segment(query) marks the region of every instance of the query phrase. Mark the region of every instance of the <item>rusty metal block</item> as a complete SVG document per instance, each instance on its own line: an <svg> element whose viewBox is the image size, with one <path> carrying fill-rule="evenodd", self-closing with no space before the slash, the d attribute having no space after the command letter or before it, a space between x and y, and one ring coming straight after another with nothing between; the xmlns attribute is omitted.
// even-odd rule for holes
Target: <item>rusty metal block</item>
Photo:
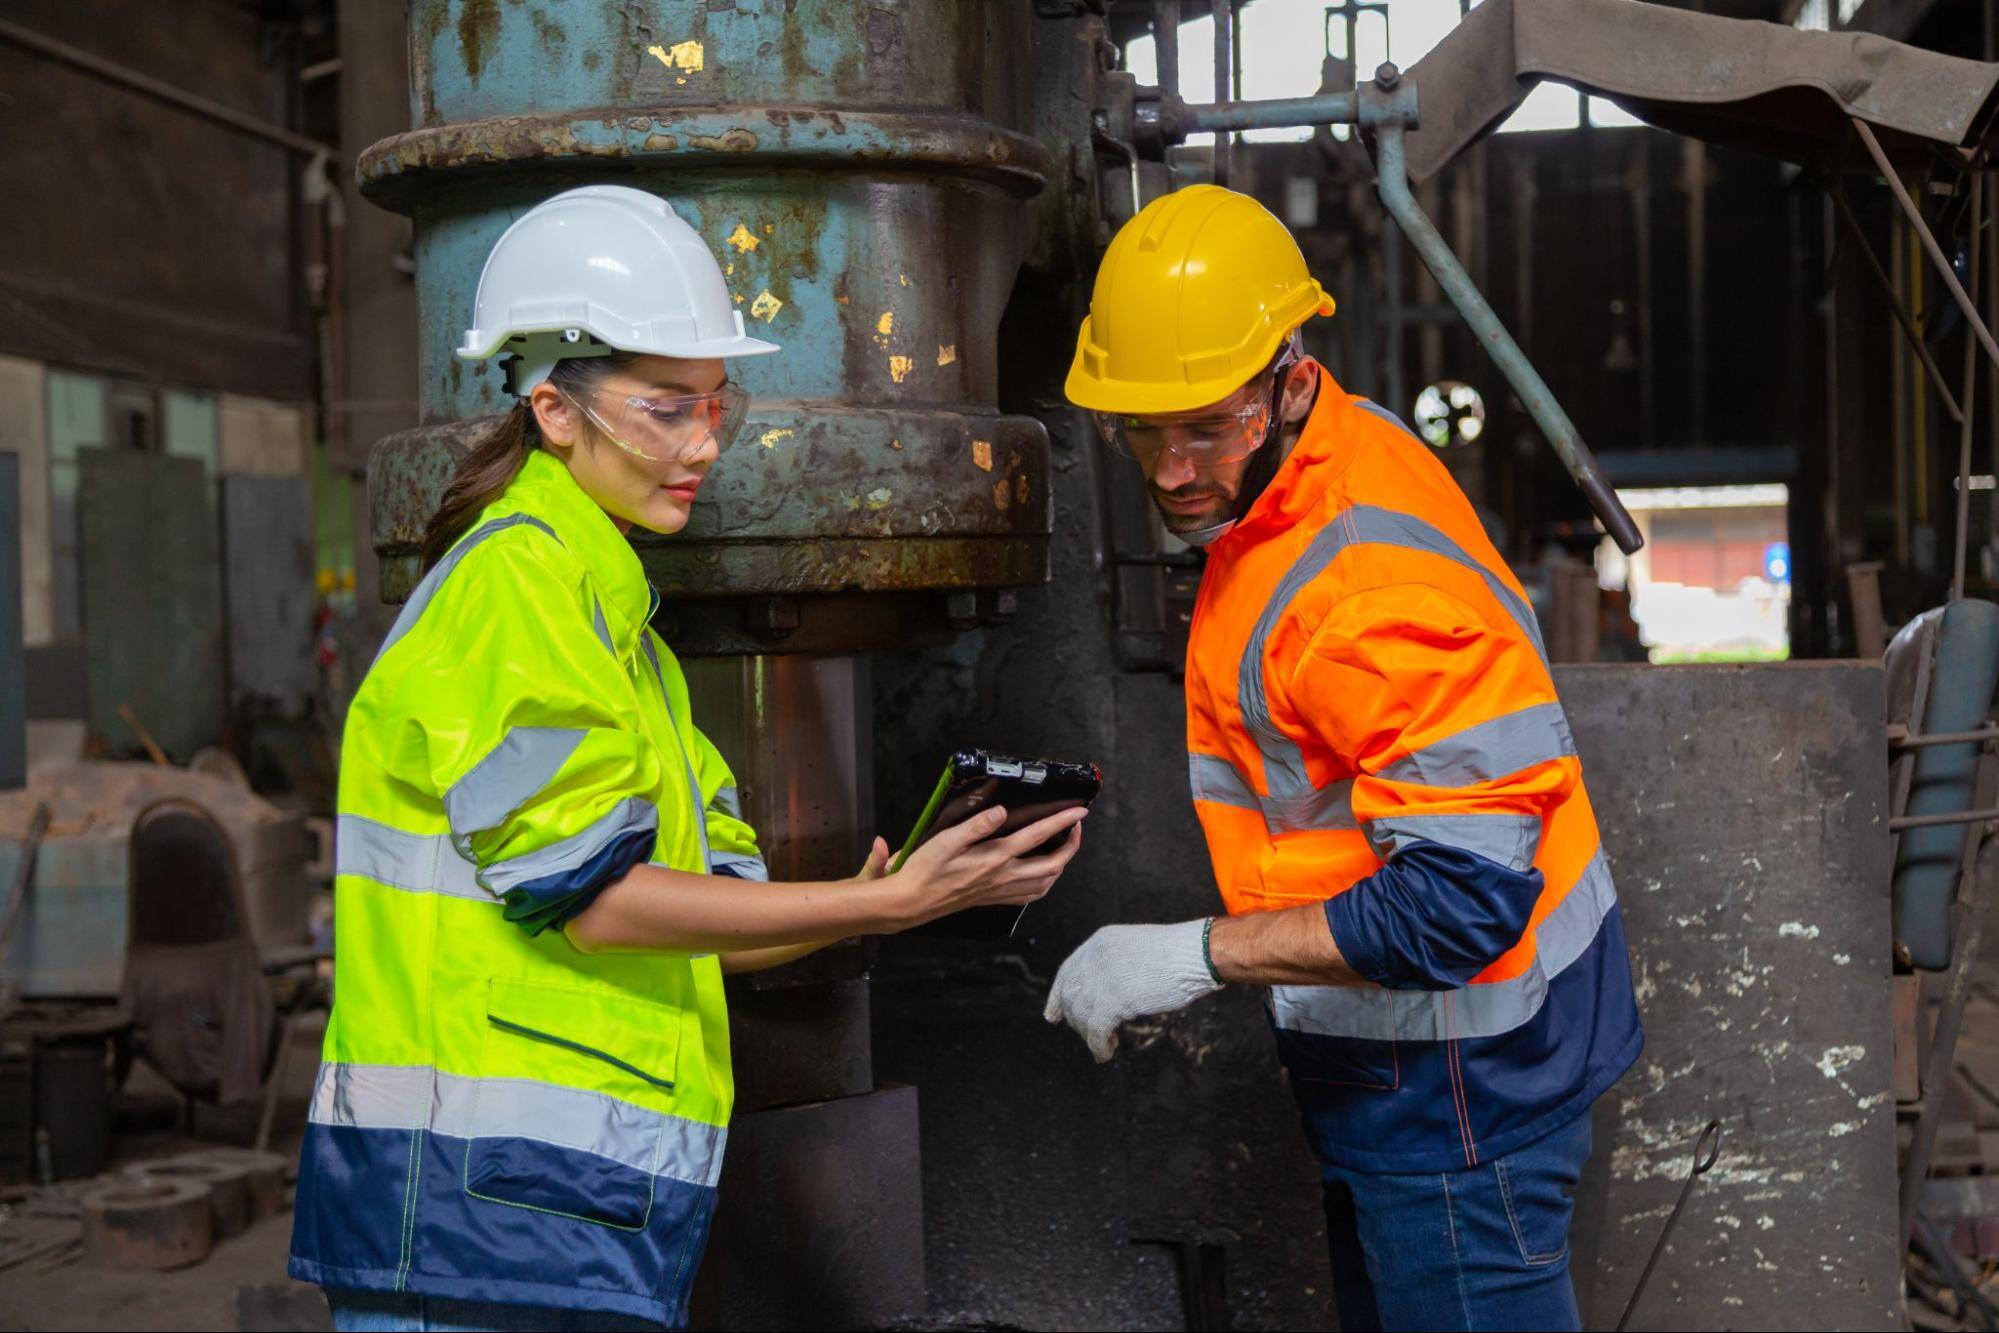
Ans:
<svg viewBox="0 0 1999 1333"><path fill-rule="evenodd" d="M207 1181L188 1179L152 1179L127 1177L84 1196L80 1206L86 1261L102 1266L122 1268L171 1269L201 1261L211 1251L215 1238L211 1190Z"/></svg>

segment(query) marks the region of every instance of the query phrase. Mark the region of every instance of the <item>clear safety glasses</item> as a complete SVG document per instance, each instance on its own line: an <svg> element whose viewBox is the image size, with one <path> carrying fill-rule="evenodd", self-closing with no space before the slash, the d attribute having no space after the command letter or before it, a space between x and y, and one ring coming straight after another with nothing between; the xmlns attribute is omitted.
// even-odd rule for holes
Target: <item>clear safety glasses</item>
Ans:
<svg viewBox="0 0 1999 1333"><path fill-rule="evenodd" d="M747 412L748 394L735 383L725 383L719 390L705 394L657 397L623 396L610 392L597 392L573 401L614 444L637 456L653 461L688 463L700 456L712 444L718 455L731 447L740 431Z"/></svg>
<svg viewBox="0 0 1999 1333"><path fill-rule="evenodd" d="M1162 452L1169 452L1198 468L1213 467L1241 460L1256 451L1265 440L1271 420L1271 395L1260 390L1245 406L1231 410L1154 416L1132 416L1100 412L1092 414L1102 438L1117 452L1139 462L1149 473L1156 465Z"/></svg>

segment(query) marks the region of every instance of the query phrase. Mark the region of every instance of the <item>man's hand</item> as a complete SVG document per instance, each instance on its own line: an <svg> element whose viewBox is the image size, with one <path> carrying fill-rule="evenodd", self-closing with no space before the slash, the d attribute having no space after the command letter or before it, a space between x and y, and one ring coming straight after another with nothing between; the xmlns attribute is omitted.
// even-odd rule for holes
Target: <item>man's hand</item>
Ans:
<svg viewBox="0 0 1999 1333"><path fill-rule="evenodd" d="M1100 928L1060 966L1043 1015L1050 1024L1066 1020L1083 1037L1098 1063L1109 1061L1117 1045L1119 1025L1129 1020L1176 1010L1221 988L1207 962L1203 942L1206 921L1197 920L1171 925L1117 925Z"/></svg>

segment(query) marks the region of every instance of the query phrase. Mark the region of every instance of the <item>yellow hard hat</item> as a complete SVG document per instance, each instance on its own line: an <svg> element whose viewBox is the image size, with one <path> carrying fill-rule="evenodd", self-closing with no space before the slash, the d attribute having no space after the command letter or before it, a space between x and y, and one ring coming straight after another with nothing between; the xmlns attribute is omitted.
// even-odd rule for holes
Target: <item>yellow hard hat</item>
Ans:
<svg viewBox="0 0 1999 1333"><path fill-rule="evenodd" d="M1285 226L1254 198L1213 185L1195 185L1156 199L1123 225L1104 255L1064 391L1077 406L1096 411L1147 415L1191 411L1219 402L1251 379L1273 359L1286 336L1315 314L1332 315L1335 302L1309 274L1299 247Z"/></svg>

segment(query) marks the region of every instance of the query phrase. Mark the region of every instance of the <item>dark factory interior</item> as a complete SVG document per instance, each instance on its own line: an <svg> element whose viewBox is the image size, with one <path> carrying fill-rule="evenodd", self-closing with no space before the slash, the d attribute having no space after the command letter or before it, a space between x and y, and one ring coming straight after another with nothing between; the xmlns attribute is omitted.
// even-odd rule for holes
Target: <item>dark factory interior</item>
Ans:
<svg viewBox="0 0 1999 1333"><path fill-rule="evenodd" d="M1999 888L1999 190L1999 0L8 0L0 24L0 1041L0 1328L1246 1329L1448 1327L1999 1328L1999 971L1983 896ZM1438 777L1416 739L1533 715L1555 748ZM998 848L1048 866L1035 897L897 910ZM986 802L1072 772L1087 788L968 843ZM672 399L712 424L669 456L626 441ZM1315 972L1247 951L1283 918L1328 960ZM601 499L590 467L654 468L643 513ZM664 362L728 374L639 396L601 386ZM1576 1146L1533 1244L1529 1178L1569 1138ZM1334 1048L1387 1058L1379 1084L1308 1069ZM1179 338L1172 372L1141 395L1124 359ZM1476 1260L1470 1198L1492 1185L1500 1255ZM1007 841L1029 815L1088 805L1039 844ZM1595 894L1590 935L1559 944L1562 904ZM1164 471L1187 460L1237 481L1177 493ZM694 303L683 317L612 308L640 290ZM1284 318L1255 284L1275 272L1308 297ZM507 439L501 481L442 525ZM1456 973L1440 959L1480 931L1501 935ZM606 925L642 894L662 926ZM422 842L427 888L389 865ZM994 785L954 806L973 760ZM1255 436L1224 458L1216 421Z"/></svg>

